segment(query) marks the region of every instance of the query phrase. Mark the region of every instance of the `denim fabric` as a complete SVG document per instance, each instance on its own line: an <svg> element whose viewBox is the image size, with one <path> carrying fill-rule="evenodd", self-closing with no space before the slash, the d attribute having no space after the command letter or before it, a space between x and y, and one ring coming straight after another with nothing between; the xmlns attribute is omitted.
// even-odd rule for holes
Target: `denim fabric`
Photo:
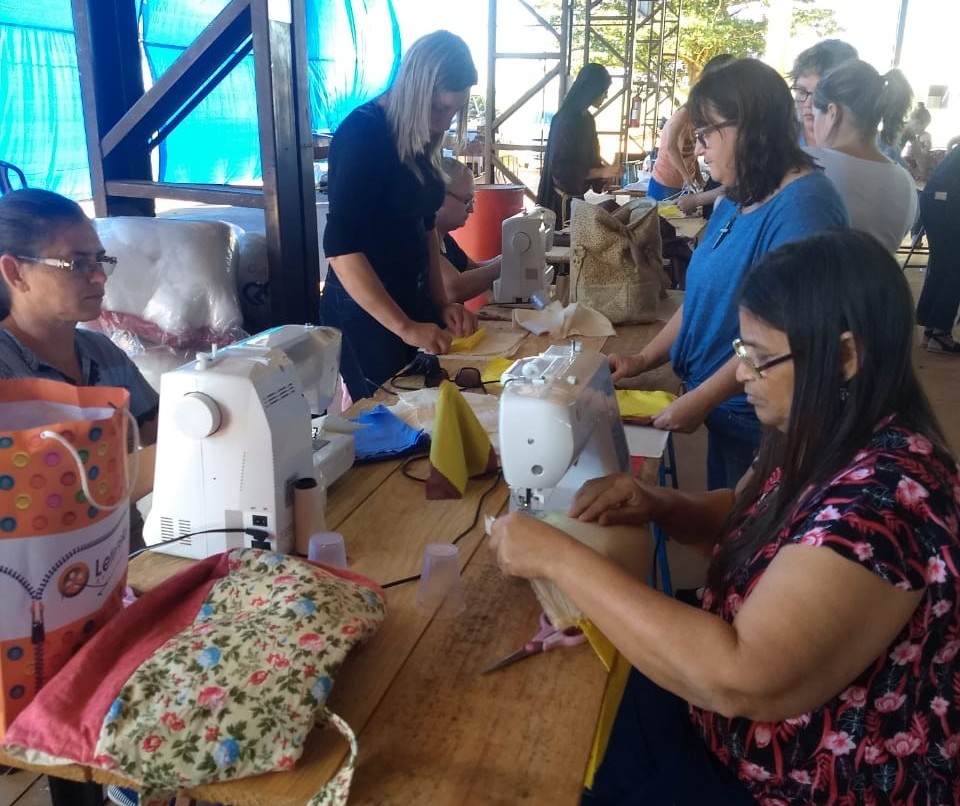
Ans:
<svg viewBox="0 0 960 806"><path fill-rule="evenodd" d="M707 485L709 490L733 488L751 465L759 445L762 426L752 412L748 414L721 407L712 411L705 421L708 430Z"/></svg>
<svg viewBox="0 0 960 806"><path fill-rule="evenodd" d="M745 806L757 803L739 779L714 756L691 722L686 702L661 688L634 669L631 673L618 710L604 759L595 777L593 789L583 791L582 806Z"/></svg>

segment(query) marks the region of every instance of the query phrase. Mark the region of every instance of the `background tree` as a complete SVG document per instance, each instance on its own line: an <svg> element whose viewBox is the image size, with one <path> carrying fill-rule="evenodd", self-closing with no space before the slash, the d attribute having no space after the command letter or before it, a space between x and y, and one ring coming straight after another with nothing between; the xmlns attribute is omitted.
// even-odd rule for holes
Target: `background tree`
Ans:
<svg viewBox="0 0 960 806"><path fill-rule="evenodd" d="M740 57L758 57L764 52L767 31L766 10L770 5L770 0L681 0L680 55L687 81L695 81L705 63L711 58L722 53L728 53ZM816 8L816 0L793 0L792 34L813 31L823 37L839 31L831 9Z"/></svg>

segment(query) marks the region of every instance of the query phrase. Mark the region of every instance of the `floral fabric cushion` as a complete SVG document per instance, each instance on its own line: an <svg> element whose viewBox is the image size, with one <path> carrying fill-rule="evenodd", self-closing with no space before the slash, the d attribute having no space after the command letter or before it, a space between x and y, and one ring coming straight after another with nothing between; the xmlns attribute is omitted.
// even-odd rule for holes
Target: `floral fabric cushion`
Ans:
<svg viewBox="0 0 960 806"><path fill-rule="evenodd" d="M304 741L316 722L330 725L347 737L352 753L340 773L310 803L315 805L345 802L355 762L356 741L347 724L324 708L336 674L351 647L374 633L385 618L384 594L373 583L284 555L256 550L237 550L226 555L226 574L215 580L194 611L195 619L161 642L128 676L106 711L89 764L117 772L137 783L146 799L207 783L292 768L302 753ZM132 608L146 604L146 597Z"/></svg>

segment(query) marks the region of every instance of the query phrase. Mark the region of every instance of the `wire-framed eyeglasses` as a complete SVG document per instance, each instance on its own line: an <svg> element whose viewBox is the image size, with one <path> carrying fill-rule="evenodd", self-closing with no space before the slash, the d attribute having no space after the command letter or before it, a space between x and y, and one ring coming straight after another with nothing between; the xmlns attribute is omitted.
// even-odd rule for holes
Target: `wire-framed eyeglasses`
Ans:
<svg viewBox="0 0 960 806"><path fill-rule="evenodd" d="M79 275L86 276L99 268L108 278L113 272L119 260L115 257L104 255L91 256L87 255L75 256L69 259L39 256L23 255L16 255L16 259L52 267Z"/></svg>
<svg viewBox="0 0 960 806"><path fill-rule="evenodd" d="M707 148L706 138L715 132L719 130L737 125L737 121L733 120L725 120L702 127L694 130L694 136L696 140L702 148Z"/></svg>
<svg viewBox="0 0 960 806"><path fill-rule="evenodd" d="M771 359L760 364L757 364L742 341L739 338L734 340L732 344L735 355L745 366L753 372L758 379L762 379L764 372L793 358L792 353L788 353Z"/></svg>
<svg viewBox="0 0 960 806"><path fill-rule="evenodd" d="M447 189L446 194L462 204L469 209L473 208L475 201L475 197L473 194L463 197L456 194Z"/></svg>

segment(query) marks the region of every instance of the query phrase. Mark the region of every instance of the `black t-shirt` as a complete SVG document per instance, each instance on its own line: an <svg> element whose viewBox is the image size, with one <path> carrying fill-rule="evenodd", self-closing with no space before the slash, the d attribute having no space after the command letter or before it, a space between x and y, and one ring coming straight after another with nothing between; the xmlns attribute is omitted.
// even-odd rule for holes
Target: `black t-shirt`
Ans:
<svg viewBox="0 0 960 806"><path fill-rule="evenodd" d="M536 203L556 211L559 223L561 219L560 196L553 191L557 187L573 197L581 197L590 186L599 191L603 180L587 180L585 175L591 169L601 165L595 121L588 111L561 111L554 117L551 125Z"/></svg>
<svg viewBox="0 0 960 806"><path fill-rule="evenodd" d="M443 236L443 242L445 255L448 261L460 272L467 270L469 263L469 259L467 255L449 233Z"/></svg>
<svg viewBox="0 0 960 806"><path fill-rule="evenodd" d="M424 156L417 161L425 180L422 184L410 169L401 162L384 110L375 100L356 108L341 124L331 142L329 156L328 189L329 209L323 237L324 254L329 257L360 252L364 254L388 292L408 316L417 316L425 289L429 258L426 233L434 228L436 211L444 201L444 185ZM327 283L336 286L341 285L334 271L327 274Z"/></svg>

